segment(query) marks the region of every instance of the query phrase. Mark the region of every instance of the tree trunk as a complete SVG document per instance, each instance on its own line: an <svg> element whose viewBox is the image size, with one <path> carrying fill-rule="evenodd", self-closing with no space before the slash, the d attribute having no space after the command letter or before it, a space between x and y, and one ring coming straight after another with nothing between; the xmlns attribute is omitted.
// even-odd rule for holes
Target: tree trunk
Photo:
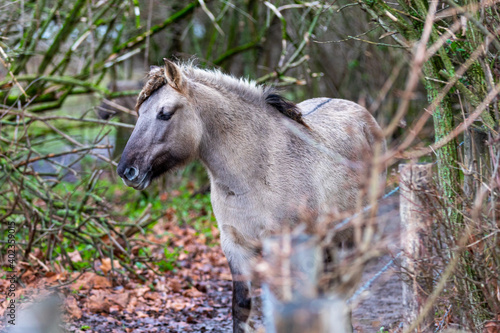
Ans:
<svg viewBox="0 0 500 333"><path fill-rule="evenodd" d="M400 211L402 231L401 240L402 248L405 254L402 263L403 270L409 277L408 281L403 281L403 303L405 326L409 327L418 316L433 288L432 279L432 272L426 272L425 267L430 255L431 245L429 239L432 235L432 230L428 222L432 221L425 194L431 188L432 180L432 164L405 164L399 166L401 195L400 196ZM416 332L426 332L431 331L434 323L433 310L417 326Z"/></svg>

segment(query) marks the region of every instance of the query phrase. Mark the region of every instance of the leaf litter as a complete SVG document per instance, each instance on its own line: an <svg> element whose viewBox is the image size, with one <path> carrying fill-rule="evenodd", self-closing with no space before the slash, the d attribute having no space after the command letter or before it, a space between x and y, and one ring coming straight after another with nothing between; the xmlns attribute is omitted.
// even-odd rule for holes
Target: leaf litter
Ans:
<svg viewBox="0 0 500 333"><path fill-rule="evenodd" d="M66 332L224 332L231 331L232 323L230 310L232 285L229 268L218 241L218 229L214 226L209 226L211 235L207 236L188 225L180 225L170 207L165 214L151 230L134 237L131 257L148 256L144 264L136 263L132 272L124 270L115 258L101 258L95 262L91 270L83 272L70 272L60 265L44 269L40 264L40 259L18 264L25 270L16 291L16 301L27 306L34 302L42 301L56 292L61 297L62 327ZM7 303L6 298L9 281L5 279L0 279L0 314L3 318ZM74 262L82 261L81 253L77 251L67 253ZM1 322L0 328L5 328L5 322ZM191 218L197 213L189 212ZM44 254L38 254L41 259Z"/></svg>

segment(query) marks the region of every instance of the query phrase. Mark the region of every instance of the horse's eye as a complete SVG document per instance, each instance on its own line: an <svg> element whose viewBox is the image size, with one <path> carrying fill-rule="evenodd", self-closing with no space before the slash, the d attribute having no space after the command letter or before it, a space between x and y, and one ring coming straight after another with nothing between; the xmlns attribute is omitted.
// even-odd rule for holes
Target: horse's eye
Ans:
<svg viewBox="0 0 500 333"><path fill-rule="evenodd" d="M161 111L157 113L157 119L167 121L172 117L173 113L174 112L164 112L163 109Z"/></svg>

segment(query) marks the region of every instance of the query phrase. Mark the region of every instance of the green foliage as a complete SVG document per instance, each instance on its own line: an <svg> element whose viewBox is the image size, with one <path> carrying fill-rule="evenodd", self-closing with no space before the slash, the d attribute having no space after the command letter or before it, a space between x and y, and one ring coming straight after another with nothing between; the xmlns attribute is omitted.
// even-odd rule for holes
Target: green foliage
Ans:
<svg viewBox="0 0 500 333"><path fill-rule="evenodd" d="M106 235L111 234L117 237L119 232L123 232L132 226L146 213L153 217L161 217L167 208L173 209L180 224L193 225L202 233L211 238L211 227L214 223L214 218L211 212L210 198L209 194L201 195L191 198L191 194L184 185L180 187L179 195L170 197L168 201L162 201L160 196L154 192L138 192L112 179L101 177L96 181L95 172L82 174L78 182L60 181L50 186L50 179L31 175L23 176L24 186L21 191L26 204L30 204L35 215L43 218L40 222L42 226L52 222L58 225L64 237L56 242L41 237L35 245L44 254L50 253L49 260L63 265L69 270L84 270L92 267L94 261L100 257L98 249L105 253L109 253L109 245L105 245L102 240ZM165 248L165 258L158 263L161 271L175 269L175 262L180 252L180 248L170 252ZM0 205L0 214L8 214L8 202L15 199L15 192L9 192L2 195L4 204ZM16 229L16 240L27 244L33 236L25 229ZM24 224L24 214L11 214L5 217L7 222L14 222L18 225ZM140 248L138 260L145 260L152 256L149 248ZM80 253L82 260L73 262L69 260L68 253L75 251ZM50 196L45 199L39 194L39 188L51 188ZM12 174L4 174L0 180L7 181L19 174L14 169ZM126 266L129 261L124 257L117 257ZM155 223L148 223L144 229L146 233ZM99 214L90 219L86 214ZM95 160L90 159L87 163L95 165ZM139 261L136 266L143 267ZM4 228L3 235L8 232ZM113 210L105 209L111 206Z"/></svg>
<svg viewBox="0 0 500 333"><path fill-rule="evenodd" d="M375 5L376 1L377 0L366 0L364 1L366 4L367 5L371 7Z"/></svg>
<svg viewBox="0 0 500 333"><path fill-rule="evenodd" d="M204 195L199 194L194 197L191 194L184 186L179 189L180 195L173 197L169 203L169 207L175 209L177 216L182 223L191 224L195 225L201 221L216 221L211 212L211 208L210 196L206 194ZM194 212L199 214L191 214Z"/></svg>
<svg viewBox="0 0 500 333"><path fill-rule="evenodd" d="M176 248L172 251L169 250L168 247L165 247L164 252L165 259L162 260L156 263L159 267L159 270L163 272L168 271L173 271L177 266L177 260L182 250L180 248Z"/></svg>
<svg viewBox="0 0 500 333"><path fill-rule="evenodd" d="M351 60L348 64L348 69L352 70L357 68L358 66L359 68L359 61L355 59L356 60Z"/></svg>

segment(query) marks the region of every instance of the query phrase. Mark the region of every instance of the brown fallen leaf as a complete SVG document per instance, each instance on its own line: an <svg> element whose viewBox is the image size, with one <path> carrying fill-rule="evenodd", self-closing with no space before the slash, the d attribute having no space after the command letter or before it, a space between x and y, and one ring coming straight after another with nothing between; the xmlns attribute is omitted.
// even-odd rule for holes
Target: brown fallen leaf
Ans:
<svg viewBox="0 0 500 333"><path fill-rule="evenodd" d="M159 299L159 297L158 293L154 292L148 292L143 295L144 299L155 301Z"/></svg>
<svg viewBox="0 0 500 333"><path fill-rule="evenodd" d="M105 291L101 290L92 290L92 295L88 298L87 303L87 308L92 312L98 313L99 312L103 312L108 313L111 305L109 301L106 298L107 293Z"/></svg>
<svg viewBox="0 0 500 333"><path fill-rule="evenodd" d="M494 322L489 322L485 324L483 329L483 333L500 333L500 323Z"/></svg>
<svg viewBox="0 0 500 333"><path fill-rule="evenodd" d="M114 294L110 294L105 297L112 303L119 306L120 308L120 310L126 308L128 304L129 300L130 294L129 292L121 292L123 293Z"/></svg>
<svg viewBox="0 0 500 333"><path fill-rule="evenodd" d="M121 307L117 305L112 305L111 307L110 305L109 312L111 313L115 312L119 312L121 309Z"/></svg>
<svg viewBox="0 0 500 333"><path fill-rule="evenodd" d="M46 277L48 278L53 276L57 274L58 273L52 272L54 271L50 271L45 273L45 277Z"/></svg>
<svg viewBox="0 0 500 333"><path fill-rule="evenodd" d="M77 250L76 250L72 252L68 252L68 254L72 262L81 262L82 260L82 258L80 252Z"/></svg>
<svg viewBox="0 0 500 333"><path fill-rule="evenodd" d="M150 291L150 288L148 287L143 287L135 289L135 293L138 297L143 296L146 292Z"/></svg>
<svg viewBox="0 0 500 333"><path fill-rule="evenodd" d="M86 290L91 289L101 289L113 287L111 281L107 278L96 274L92 272L86 272L76 281L72 284L73 288L77 290L82 289Z"/></svg>
<svg viewBox="0 0 500 333"><path fill-rule="evenodd" d="M169 285L170 289L174 292L180 292L182 288L181 284L178 280L174 279L173 279L169 281Z"/></svg>
<svg viewBox="0 0 500 333"><path fill-rule="evenodd" d="M175 311L179 311L183 310L186 306L186 304L177 302L173 302L169 304L167 302L167 307L174 309Z"/></svg>
<svg viewBox="0 0 500 333"><path fill-rule="evenodd" d="M195 288L193 287L191 287L191 288L183 292L183 296L194 298L195 297L200 297L204 295L204 294Z"/></svg>
<svg viewBox="0 0 500 333"><path fill-rule="evenodd" d="M137 311L136 313L137 317L142 318L148 318L149 316L145 313L141 311Z"/></svg>
<svg viewBox="0 0 500 333"><path fill-rule="evenodd" d="M138 302L138 300L136 296L131 296L127 306L126 309L129 313L134 313Z"/></svg>
<svg viewBox="0 0 500 333"><path fill-rule="evenodd" d="M490 321L485 324L483 329L483 333L500 333L500 314L498 314L496 320Z"/></svg>
<svg viewBox="0 0 500 333"><path fill-rule="evenodd" d="M53 275L45 280L50 284L52 284L58 281L60 281L64 280L64 275L62 273L58 273L58 274Z"/></svg>
<svg viewBox="0 0 500 333"><path fill-rule="evenodd" d="M103 272L106 276L110 270L111 272L112 267L110 258L105 258L101 260L101 264L100 268ZM114 260L113 263L113 265L114 269L118 269L121 268L121 267L118 260Z"/></svg>
<svg viewBox="0 0 500 333"><path fill-rule="evenodd" d="M80 319L82 316L82 312L78 305L77 300L72 296L70 296L65 299L65 307L70 316L76 319Z"/></svg>

